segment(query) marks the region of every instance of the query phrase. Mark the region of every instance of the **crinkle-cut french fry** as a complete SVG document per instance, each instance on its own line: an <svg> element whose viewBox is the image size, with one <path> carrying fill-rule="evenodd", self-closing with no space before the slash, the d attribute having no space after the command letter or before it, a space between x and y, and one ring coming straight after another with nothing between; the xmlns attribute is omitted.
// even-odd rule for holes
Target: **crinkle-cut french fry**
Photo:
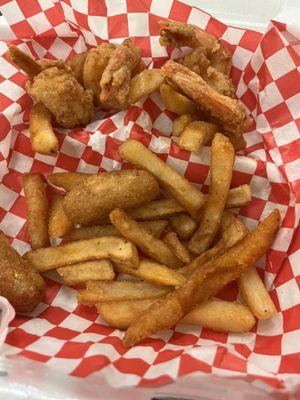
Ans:
<svg viewBox="0 0 300 400"><path fill-rule="evenodd" d="M63 204L63 196L57 195L52 198L50 207L49 216L48 229L49 237L54 238L62 238L72 227L72 223L66 215L64 211Z"/></svg>
<svg viewBox="0 0 300 400"><path fill-rule="evenodd" d="M57 268L57 272L62 278L65 285L75 285L84 283L88 281L97 280L114 280L115 275L112 263L108 260L104 259L105 260L95 260L87 261L62 267Z"/></svg>
<svg viewBox="0 0 300 400"><path fill-rule="evenodd" d="M144 97L149 95L153 92L159 89L159 88L164 81L164 76L160 69L154 68L150 70L145 70L136 75L130 80L129 99L129 104L134 104L138 101Z"/></svg>
<svg viewBox="0 0 300 400"><path fill-rule="evenodd" d="M23 179L24 190L26 199L27 209L27 229L30 243L32 248L36 249L49 246L48 227L48 213L49 205L45 190L44 181L43 183L42 176L38 173L30 173L28 174L24 174Z"/></svg>
<svg viewBox="0 0 300 400"><path fill-rule="evenodd" d="M175 232L170 232L168 233L167 233L163 240L170 248L176 257L180 260L185 264L190 262L190 255L189 251L185 248L178 238Z"/></svg>
<svg viewBox="0 0 300 400"><path fill-rule="evenodd" d="M169 218L169 223L171 227L175 232L178 235L179 239L184 240L190 239L190 238L193 234L197 228L197 224L188 214L184 213L181 213L174 215Z"/></svg>
<svg viewBox="0 0 300 400"><path fill-rule="evenodd" d="M278 210L274 210L258 227L247 235L242 241L238 243L221 256L215 258L207 263L205 268L197 269L186 283L156 302L151 306L130 325L123 339L123 346L130 347L164 328L170 328L180 320L197 305L216 295L225 285L236 279L243 273L261 257L266 253L273 241L280 222L280 214Z"/></svg>
<svg viewBox="0 0 300 400"><path fill-rule="evenodd" d="M179 147L189 151L199 152L205 144L210 144L215 134L218 130L218 126L212 123L204 121L194 121L187 125L180 137L178 141Z"/></svg>
<svg viewBox="0 0 300 400"><path fill-rule="evenodd" d="M37 75L42 71L42 68L37 61L20 50L15 46L11 45L9 45L9 50L8 55L12 62L14 63L22 70L28 75L28 77L32 78Z"/></svg>
<svg viewBox="0 0 300 400"><path fill-rule="evenodd" d="M185 178L167 164L162 161L157 155L152 152L141 143L135 140L128 140L119 147L119 152L122 158L126 159L131 163L140 168L145 169L154 175L162 186L169 191L176 200L191 214L197 214L204 203L204 195Z"/></svg>
<svg viewBox="0 0 300 400"><path fill-rule="evenodd" d="M29 122L29 127L30 139L33 151L42 154L53 156L57 155L58 147L58 140L54 132L51 121L51 114L47 108L41 103L38 103L32 107L30 111Z"/></svg>
<svg viewBox="0 0 300 400"><path fill-rule="evenodd" d="M55 172L57 173L52 173L48 174L47 178L49 182L55 186L60 187L66 190L66 191L70 191L73 187L80 183L81 183L88 177L92 175L93 174L83 173L82 173L60 172Z"/></svg>
<svg viewBox="0 0 300 400"><path fill-rule="evenodd" d="M175 200L171 198L163 199L155 200L146 204L140 206L136 208L130 209L126 211L129 216L137 220L154 220L162 218L166 218L170 216L184 211L183 207Z"/></svg>
<svg viewBox="0 0 300 400"><path fill-rule="evenodd" d="M197 105L191 100L174 89L171 85L167 84L162 84L160 87L160 92L162 100L166 109L173 112L178 115L187 114L196 114L198 110L197 109Z"/></svg>
<svg viewBox="0 0 300 400"><path fill-rule="evenodd" d="M90 305L94 305L99 302L114 301L155 298L165 295L170 292L173 288L157 286L147 282L137 281L111 281L107 282L101 281L88 281L85 290L79 291L78 296L78 300L80 304Z"/></svg>
<svg viewBox="0 0 300 400"><path fill-rule="evenodd" d="M168 286L178 286L184 283L186 279L183 275L171 269L166 266L149 259L142 258L140 259L139 268L135 269L130 268L120 263L114 263L116 268L118 272L134 276L157 285Z"/></svg>
<svg viewBox="0 0 300 400"><path fill-rule="evenodd" d="M185 128L192 122L197 118L194 115L190 114L182 114L173 121L173 125L172 134L177 137L181 135Z"/></svg>
<svg viewBox="0 0 300 400"><path fill-rule="evenodd" d="M121 236L120 232L111 224L107 225L99 225L83 227L74 229L68 233L65 237L68 241L72 241L86 239L103 236ZM153 221L147 221L139 222L144 228L149 230L155 237L159 237L164 229L165 229L169 221L163 220L155 220Z"/></svg>
<svg viewBox="0 0 300 400"><path fill-rule="evenodd" d="M273 317L277 312L276 308L260 277L255 267L251 267L242 275L238 279L238 286L240 290L243 300L249 307L252 312L256 318L261 319L268 319Z"/></svg>
<svg viewBox="0 0 300 400"><path fill-rule="evenodd" d="M58 246L45 248L31 251L26 253L25 257L34 268L41 272L53 269L58 267L77 263L90 260L111 259L115 261L124 263L132 268L138 268L139 260L137 250L134 244L120 237L112 237L107 236L75 241Z"/></svg>
<svg viewBox="0 0 300 400"><path fill-rule="evenodd" d="M226 208L232 208L241 207L250 203L251 199L251 189L249 185L245 184L238 187L231 189L230 189L227 200L226 204Z"/></svg>
<svg viewBox="0 0 300 400"><path fill-rule="evenodd" d="M236 333L242 333L247 332L252 328L255 323L255 319L249 308L242 304L236 302L232 302L216 299L212 299L196 307L185 316L178 324L186 324L202 326L219 332ZM97 303L96 306L99 313L106 323L115 328L125 330L136 320L138 316L145 312L157 299L146 299L144 300L133 300L106 302Z"/></svg>
<svg viewBox="0 0 300 400"><path fill-rule="evenodd" d="M233 164L234 162L234 150L228 138L221 134L217 133L213 140L211 150L211 165L210 169L211 173L211 180L208 197L205 204L199 227L190 240L188 247L193 253L200 254L207 250L213 241L218 230L220 221L225 207L229 191L231 181Z"/></svg>
<svg viewBox="0 0 300 400"><path fill-rule="evenodd" d="M224 129L233 132L239 133L243 131L250 125L251 119L247 114L245 107L239 101L223 95L219 93L212 88L197 74L182 65L170 60L162 68L164 74L174 82L179 88L181 90L204 110L210 113L214 117L222 124Z"/></svg>
<svg viewBox="0 0 300 400"><path fill-rule="evenodd" d="M134 243L144 254L153 259L164 265L168 266L172 268L177 268L182 266L182 262L177 258L166 244L161 240L154 237L148 230L144 228L140 225L133 219L126 214L122 209L116 209L110 213L110 219L113 224L119 231L123 236Z"/></svg>

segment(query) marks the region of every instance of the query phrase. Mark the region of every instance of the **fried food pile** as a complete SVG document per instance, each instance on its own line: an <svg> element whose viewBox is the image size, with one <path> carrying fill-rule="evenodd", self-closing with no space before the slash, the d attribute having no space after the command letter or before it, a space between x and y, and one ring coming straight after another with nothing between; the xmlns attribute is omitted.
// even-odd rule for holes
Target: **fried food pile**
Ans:
<svg viewBox="0 0 300 400"><path fill-rule="evenodd" d="M67 128L86 125L92 120L95 105L105 109L126 109L154 91L159 90L165 107L179 116L174 122L173 135L179 146L188 151L199 152L203 145L211 144L214 134L220 131L230 139L236 150L240 150L246 145L241 133L250 125L251 121L243 105L234 98L234 89L230 76L232 54L217 38L193 25L171 21L161 22L160 41L161 46L188 47L192 50L179 59L169 61L160 69L155 68L147 70L140 53L140 49L133 44L130 39L125 39L122 44L103 43L96 47L75 56L66 63L60 60L35 60L11 45L9 49L9 58L24 71L30 78L26 86L28 92L37 103L31 110L29 124L30 136L33 150L40 153L55 156L58 150L58 144L51 122L53 116L58 125Z"/></svg>

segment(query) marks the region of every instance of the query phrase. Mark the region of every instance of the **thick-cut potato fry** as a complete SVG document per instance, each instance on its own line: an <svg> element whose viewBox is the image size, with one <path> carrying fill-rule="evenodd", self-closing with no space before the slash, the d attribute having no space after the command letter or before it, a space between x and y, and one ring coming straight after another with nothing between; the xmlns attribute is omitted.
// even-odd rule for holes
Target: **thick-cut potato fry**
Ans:
<svg viewBox="0 0 300 400"><path fill-rule="evenodd" d="M183 275L167 267L152 260L142 258L140 259L139 268L135 269L130 268L119 263L114 263L117 271L125 274L134 276L157 285L170 286L179 286L185 283L186 279Z"/></svg>
<svg viewBox="0 0 300 400"><path fill-rule="evenodd" d="M112 263L108 260L104 259L105 260L97 260L87 261L67 266L57 268L57 271L62 278L65 285L75 285L84 283L88 281L97 280L114 280L115 275Z"/></svg>
<svg viewBox="0 0 300 400"><path fill-rule="evenodd" d="M87 225L104 222L112 210L117 207L124 209L135 207L148 202L159 196L159 187L155 178L147 171L133 169L131 170L125 170L108 172L92 176L84 180L81 184L74 187L66 195L64 201L64 208L67 215L72 222Z"/></svg>
<svg viewBox="0 0 300 400"><path fill-rule="evenodd" d="M9 45L9 50L8 55L12 62L15 64L28 75L28 77L32 78L37 75L42 71L42 68L37 61L20 50L15 46L11 45Z"/></svg>
<svg viewBox="0 0 300 400"><path fill-rule="evenodd" d="M162 84L160 87L160 92L164 105L166 109L180 115L185 114L197 114L197 105L191 100L187 97L181 94L177 91L167 84Z"/></svg>
<svg viewBox="0 0 300 400"><path fill-rule="evenodd" d="M148 282L136 281L122 281L116 282L88 281L86 285L86 290L79 291L78 296L78 302L81 304L90 305L94 305L99 302L114 301L118 301L140 299L157 298L170 292L172 288L156 286Z"/></svg>
<svg viewBox="0 0 300 400"><path fill-rule="evenodd" d="M119 231L124 237L131 241L146 255L163 264L172 268L177 268L183 265L182 264L179 259L175 256L167 245L161 240L154 237L149 230L145 229L140 225L133 219L126 214L122 209L116 209L110 213L110 219L113 224Z"/></svg>
<svg viewBox="0 0 300 400"><path fill-rule="evenodd" d="M220 332L235 333L242 333L247 332L252 328L255 323L255 319L249 309L249 308L242 304L234 302L225 301L217 299L212 299L196 307L191 311L178 323L183 324L197 325ZM115 328L125 330L157 300L155 299L147 299L143 300L132 300L96 303L96 306L99 313L106 323Z"/></svg>
<svg viewBox="0 0 300 400"><path fill-rule="evenodd" d="M249 307L252 312L256 318L261 319L268 319L273 317L277 312L276 308L260 277L255 267L251 267L242 275L238 279L238 286L240 290L243 300Z"/></svg>
<svg viewBox="0 0 300 400"><path fill-rule="evenodd" d="M209 189L209 193L203 212L200 225L198 229L191 238L188 246L191 251L197 254L199 254L207 250L214 239L219 227L220 220L224 210L229 191L231 181L233 164L234 162L234 149L228 138L223 135L218 133L215 136L212 143L211 152L211 181Z"/></svg>
<svg viewBox="0 0 300 400"><path fill-rule="evenodd" d="M49 237L54 238L62 238L72 227L72 223L66 215L63 206L63 201L64 197L59 195L52 197L49 215L48 230Z"/></svg>
<svg viewBox="0 0 300 400"><path fill-rule="evenodd" d="M190 261L190 256L189 252L183 245L178 238L175 232L170 232L163 238L164 242L168 245L176 257L184 263L189 263Z"/></svg>
<svg viewBox="0 0 300 400"><path fill-rule="evenodd" d="M83 86L83 70L85 62L88 52L84 52L77 54L70 59L66 64L70 67L73 72L74 75L78 82Z"/></svg>
<svg viewBox="0 0 300 400"><path fill-rule="evenodd" d="M182 114L173 121L173 127L172 132L173 136L179 137L187 126L197 118L191 114Z"/></svg>
<svg viewBox="0 0 300 400"><path fill-rule="evenodd" d="M203 121L194 121L187 125L180 137L178 143L179 147L189 151L193 151L197 152L200 151L205 144L209 144L218 130L218 126L212 123Z"/></svg>
<svg viewBox="0 0 300 400"><path fill-rule="evenodd" d="M120 232L111 224L109 225L100 225L84 227L74 229L68 233L66 237L65 237L68 241L72 241L86 239L103 236L121 236ZM155 237L159 237L164 229L165 229L168 223L166 220L155 220L153 221L147 221L139 222L144 228L149 230Z"/></svg>
<svg viewBox="0 0 300 400"><path fill-rule="evenodd" d="M128 100L129 104L134 104L138 101L144 97L149 95L153 92L159 89L159 88L164 81L164 75L162 74L160 69L155 68L150 70L145 70L136 75L130 80L130 84L129 95Z"/></svg>
<svg viewBox="0 0 300 400"><path fill-rule="evenodd" d="M175 232L181 240L188 240L193 234L197 228L197 224L188 214L184 213L180 213L175 215L174 215L169 218L169 223L171 227Z"/></svg>
<svg viewBox="0 0 300 400"><path fill-rule="evenodd" d="M45 283L42 277L38 274L36 270L29 265L17 252L17 251L10 246L7 239L1 230L0 233L0 295L8 299L17 312L31 312L43 299L46 287Z"/></svg>
<svg viewBox="0 0 300 400"><path fill-rule="evenodd" d="M30 111L29 122L29 127L30 139L33 151L39 153L52 156L56 156L58 149L58 140L53 130L51 122L51 114L47 108L41 103L38 103L32 107Z"/></svg>
<svg viewBox="0 0 300 400"><path fill-rule="evenodd" d="M90 260L97 260L109 258L115 261L124 263L132 268L138 268L139 260L136 247L130 242L120 237L110 237L106 236L72 242L58 246L35 250L26 253L25 257L34 268L41 272L53 269L58 267L77 263Z"/></svg>
<svg viewBox="0 0 300 400"><path fill-rule="evenodd" d="M232 208L241 207L250 203L251 199L251 189L249 185L245 184L238 187L231 189L230 189L227 200L226 204L226 208Z"/></svg>
<svg viewBox="0 0 300 400"><path fill-rule="evenodd" d="M23 179L24 190L26 199L27 209L27 229L30 243L32 248L36 249L49 246L48 227L48 200L46 196L45 187L41 175L37 173L33 173L31 174L24 174Z"/></svg>
<svg viewBox="0 0 300 400"><path fill-rule="evenodd" d="M162 161L158 156L153 153L141 143L135 140L128 140L119 147L119 152L122 158L126 159L131 163L140 168L145 169L154 175L162 186L169 191L178 202L191 214L197 214L204 203L204 195L197 189L185 178L167 164Z"/></svg>
<svg viewBox="0 0 300 400"><path fill-rule="evenodd" d="M144 339L162 329L171 327L181 319L198 304L206 301L217 293L227 284L236 279L260 258L268 249L273 241L280 222L280 214L278 210L274 210L258 227L247 235L242 241L238 243L221 256L215 258L207 263L205 268L196 269L189 280L183 285L169 294L164 298L157 301L144 313L133 322L128 329L123 340L123 346L129 347Z"/></svg>
<svg viewBox="0 0 300 400"><path fill-rule="evenodd" d="M204 110L210 113L222 123L224 129L232 132L239 133L245 130L249 126L251 119L247 114L245 107L239 101L223 95L219 93L209 86L199 75L185 67L171 60L162 67L162 69L165 75L169 78L188 96Z"/></svg>
<svg viewBox="0 0 300 400"><path fill-rule="evenodd" d="M73 187L82 182L87 178L93 174L83 173L59 172L55 172L57 173L52 173L48 174L47 178L49 182L55 186L61 187L67 191L70 191Z"/></svg>
<svg viewBox="0 0 300 400"><path fill-rule="evenodd" d="M155 200L146 204L145 204L133 209L129 209L126 211L129 216L137 220L154 220L162 218L166 218L177 213L181 213L185 209L175 200L170 198L164 199Z"/></svg>

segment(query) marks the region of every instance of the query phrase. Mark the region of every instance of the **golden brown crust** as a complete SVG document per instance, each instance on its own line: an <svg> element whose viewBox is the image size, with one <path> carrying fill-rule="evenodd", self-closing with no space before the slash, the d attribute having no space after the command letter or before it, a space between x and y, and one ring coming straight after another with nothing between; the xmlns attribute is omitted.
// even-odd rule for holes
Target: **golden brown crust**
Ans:
<svg viewBox="0 0 300 400"><path fill-rule="evenodd" d="M83 86L83 70L86 59L88 52L82 52L84 53L80 53L74 56L66 63L71 69L75 77L79 83Z"/></svg>

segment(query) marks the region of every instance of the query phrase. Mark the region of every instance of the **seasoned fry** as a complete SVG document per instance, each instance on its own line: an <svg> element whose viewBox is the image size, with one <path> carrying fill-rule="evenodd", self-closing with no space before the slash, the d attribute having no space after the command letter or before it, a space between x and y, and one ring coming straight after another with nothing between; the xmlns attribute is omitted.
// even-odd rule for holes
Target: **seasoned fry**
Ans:
<svg viewBox="0 0 300 400"><path fill-rule="evenodd" d="M57 268L57 271L62 278L65 285L75 285L84 283L88 281L97 280L113 280L115 276L113 266L109 260L97 260L87 261L67 266Z"/></svg>
<svg viewBox="0 0 300 400"><path fill-rule="evenodd" d="M68 233L65 238L69 241L73 241L77 240L86 239L103 236L121 236L120 232L112 225L100 225L83 227L74 229ZM156 220L154 221L147 221L139 222L143 227L151 232L155 237L159 237L162 232L166 227L168 223L166 220Z"/></svg>
<svg viewBox="0 0 300 400"><path fill-rule="evenodd" d="M172 133L174 134L172 135L177 137L181 135L184 130L190 123L194 121L196 117L191 114L182 114L173 121L173 126Z"/></svg>
<svg viewBox="0 0 300 400"><path fill-rule="evenodd" d="M182 264L179 260L172 252L168 246L161 240L156 238L152 235L150 231L144 228L140 225L133 219L126 214L122 209L116 209L110 213L110 219L113 224L119 231L123 236L134 243L143 253L164 265L168 266L172 268L179 268Z"/></svg>
<svg viewBox="0 0 300 400"><path fill-rule="evenodd" d="M183 245L180 241L177 236L175 232L169 232L165 237L163 240L170 248L176 257L184 263L189 263L190 261L190 256L189 252Z"/></svg>
<svg viewBox="0 0 300 400"><path fill-rule="evenodd" d="M232 208L241 207L250 203L251 199L251 189L249 185L245 184L238 187L231 189L230 189L227 200L226 204L226 208Z"/></svg>
<svg viewBox="0 0 300 400"><path fill-rule="evenodd" d="M197 228L197 224L188 214L184 213L180 213L175 215L174 215L169 218L169 223L171 227L176 233L181 240L188 240L193 234Z"/></svg>
<svg viewBox="0 0 300 400"><path fill-rule="evenodd" d="M127 210L127 214L134 219L139 220L154 220L162 218L166 218L170 216L184 211L183 207L179 204L173 199L160 199L147 203L149 204L142 205L136 208Z"/></svg>
<svg viewBox="0 0 300 400"><path fill-rule="evenodd" d="M199 325L216 331L232 333L242 333L247 332L252 328L255 323L255 319L249 309L249 308L240 303L225 301L217 299L212 299L196 307L177 323L182 324ZM123 330L127 329L130 325L154 303L158 299L147 299L143 300L131 300L97 303L96 306L99 313L106 323L115 328Z"/></svg>
<svg viewBox="0 0 300 400"><path fill-rule="evenodd" d="M165 287L159 287L147 282L133 281L106 282L98 281L89 281L86 285L86 290L79 291L78 296L78 302L81 304L90 305L94 305L99 302L116 301L122 301L131 299L134 300L142 299L157 298L170 292L172 289Z"/></svg>
<svg viewBox="0 0 300 400"><path fill-rule="evenodd" d="M171 60L162 67L164 74L174 82L181 90L204 110L210 113L220 121L224 129L236 133L240 133L248 127L251 121L243 105L238 101L223 95L217 92L212 88L198 75L187 68Z"/></svg>
<svg viewBox="0 0 300 400"><path fill-rule="evenodd" d="M205 144L209 144L212 140L215 134L218 130L218 126L212 123L203 121L194 121L187 125L180 137L178 143L179 147L189 151L193 151L197 152L200 151Z"/></svg>
<svg viewBox="0 0 300 400"><path fill-rule="evenodd" d="M221 217L223 213L228 195L232 175L232 171L234 160L234 149L228 138L223 135L218 133L215 136L212 143L211 152L211 181L209 189L209 194L204 209L199 228L190 239L188 247L194 253L199 254L207 250L212 242L218 230Z"/></svg>
<svg viewBox="0 0 300 400"><path fill-rule="evenodd" d="M0 231L0 278L0 295L8 299L17 312L31 312L43 299L46 287L45 283L42 277L38 274L36 270L31 267L26 260L25 260L9 245L8 241L2 231Z"/></svg>
<svg viewBox="0 0 300 400"><path fill-rule="evenodd" d="M51 122L51 114L47 108L40 103L38 103L30 109L29 123L29 127L30 139L33 151L39 153L47 155L56 156L58 149L58 141L56 136L53 130Z"/></svg>
<svg viewBox="0 0 300 400"><path fill-rule="evenodd" d="M24 174L23 179L24 190L26 199L27 209L27 229L30 243L32 248L36 249L49 246L48 227L48 207L49 207L44 185L41 175L37 173L31 174Z"/></svg>
<svg viewBox="0 0 300 400"><path fill-rule="evenodd" d="M85 62L88 52L84 52L77 54L70 59L66 64L70 67L73 72L74 75L78 82L83 86L83 71Z"/></svg>
<svg viewBox="0 0 300 400"><path fill-rule="evenodd" d="M229 77L230 75L231 67L232 53L225 47L221 44L218 50L212 53L208 56L212 67L213 67L218 71L222 73L226 76Z"/></svg>
<svg viewBox="0 0 300 400"><path fill-rule="evenodd" d="M273 317L277 312L276 308L260 277L255 267L251 267L242 275L238 279L238 286L242 296L243 300L249 307L252 312L256 318L261 319L268 319Z"/></svg>
<svg viewBox="0 0 300 400"><path fill-rule="evenodd" d="M181 274L163 265L151 260L144 258L140 258L139 268L135 269L130 268L119 263L114 263L116 268L118 272L134 276L157 285L168 286L179 286L183 284L187 279Z"/></svg>
<svg viewBox="0 0 300 400"><path fill-rule="evenodd" d="M72 242L58 246L35 250L26 253L25 258L35 269L41 272L53 269L58 267L77 263L90 260L97 260L109 258L115 261L124 263L132 268L138 268L139 261L136 247L130 242L120 237L108 237L106 236Z"/></svg>
<svg viewBox="0 0 300 400"><path fill-rule="evenodd" d="M160 92L164 105L166 109L180 115L185 114L197 114L197 105L191 100L187 97L181 94L177 91L167 84L162 84L160 87Z"/></svg>
<svg viewBox="0 0 300 400"><path fill-rule="evenodd" d="M12 62L16 64L19 68L25 72L28 77L32 78L37 75L42 71L42 68L37 61L20 50L15 46L11 45L9 45L9 50L8 55Z"/></svg>
<svg viewBox="0 0 300 400"><path fill-rule="evenodd" d="M87 177L92 176L92 174L83 173L61 172L55 172L57 173L52 173L48 174L47 178L49 182L55 186L61 187L67 191L69 191L75 186L80 183L84 181Z"/></svg>
<svg viewBox="0 0 300 400"><path fill-rule="evenodd" d="M135 140L128 140L119 147L119 152L122 158L126 159L137 167L145 169L153 174L157 179L161 185L163 187L169 191L178 202L180 204L191 214L197 214L204 203L204 195L198 190L185 178L164 162L141 143Z"/></svg>
<svg viewBox="0 0 300 400"><path fill-rule="evenodd" d="M162 329L171 327L180 320L198 304L200 304L216 294L220 289L233 280L235 280L260 258L265 253L272 243L280 221L280 215L278 210L274 210L256 229L248 234L245 239L238 243L225 253L209 262L204 269L196 269L190 279L183 285L169 294L164 298L157 301L144 313L137 318L130 326L126 332L123 342L124 347L129 347L144 339Z"/></svg>
<svg viewBox="0 0 300 400"><path fill-rule="evenodd" d="M92 176L84 180L81 184L76 186L66 194L64 201L64 208L67 215L72 222L86 225L104 222L112 210L117 207L124 209L135 207L148 202L156 198L159 194L159 187L157 181L149 172L135 169L131 170L125 170L108 172Z"/></svg>
<svg viewBox="0 0 300 400"><path fill-rule="evenodd" d="M72 227L72 223L66 215L63 206L63 201L64 197L59 195L54 196L51 203L49 215L48 230L49 237L54 238L62 238Z"/></svg>
<svg viewBox="0 0 300 400"><path fill-rule="evenodd" d="M145 70L136 75L130 80L130 85L128 101L130 105L135 103L144 97L149 95L153 92L159 89L164 80L164 77L160 69L155 68L150 70Z"/></svg>

